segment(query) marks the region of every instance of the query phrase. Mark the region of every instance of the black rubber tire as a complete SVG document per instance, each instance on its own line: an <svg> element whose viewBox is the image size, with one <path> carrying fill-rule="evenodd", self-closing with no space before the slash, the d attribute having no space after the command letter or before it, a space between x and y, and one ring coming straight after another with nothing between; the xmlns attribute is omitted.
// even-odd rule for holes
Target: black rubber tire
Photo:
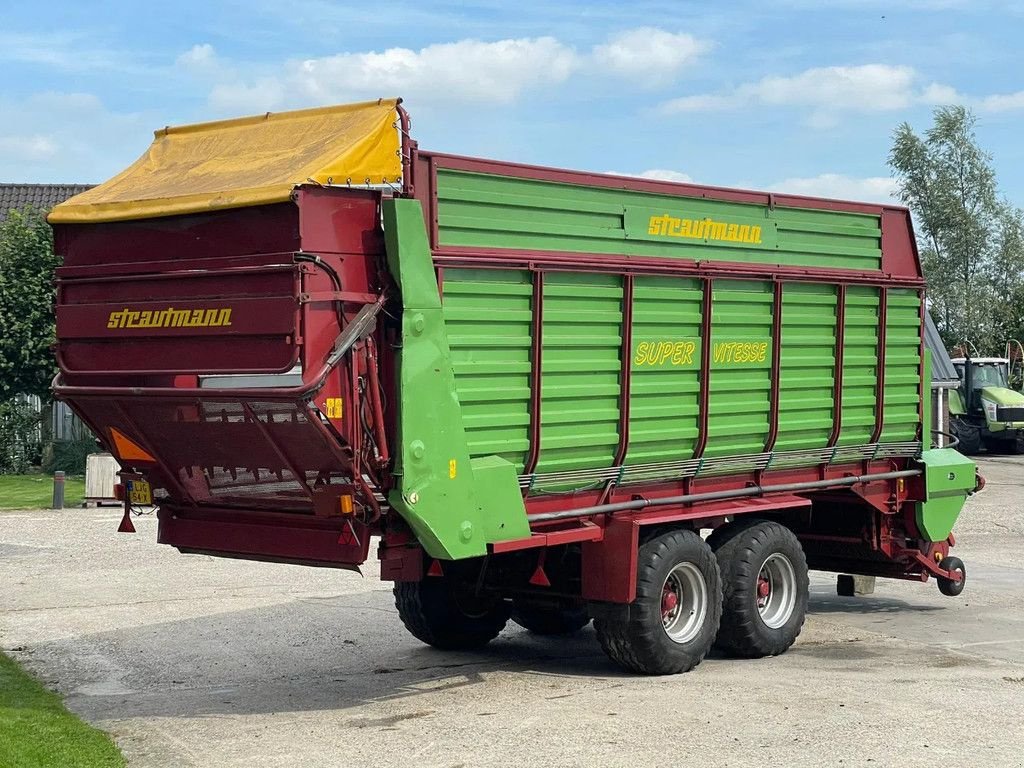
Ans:
<svg viewBox="0 0 1024 768"><path fill-rule="evenodd" d="M758 658L782 654L793 644L799 635L805 619L809 593L809 578L805 554L798 540L789 528L777 522L761 520L733 522L734 530L725 530L713 543L723 582L723 610L721 623L715 646L729 654L745 658ZM784 554L794 569L796 598L791 615L782 626L775 628L767 626L758 611L756 591L758 576L766 560L774 553Z"/></svg>
<svg viewBox="0 0 1024 768"><path fill-rule="evenodd" d="M653 537L641 545L638 554L638 577L636 598L620 618L595 618L594 622L600 645L610 658L629 671L651 675L663 675L687 672L698 665L712 647L721 615L721 580L714 554L698 534L687 530L675 530ZM667 579L674 566L683 562L692 563L702 575L707 591L707 604L704 622L694 638L685 643L676 643L666 633L662 619L662 592Z"/></svg>
<svg viewBox="0 0 1024 768"><path fill-rule="evenodd" d="M589 624L590 618L584 605L563 603L541 604L525 600L514 600L511 615L512 621L534 634L543 635L568 635L579 631Z"/></svg>
<svg viewBox="0 0 1024 768"><path fill-rule="evenodd" d="M980 453L982 444L980 429L976 426L969 423L958 417L953 417L950 422L950 428L953 435L958 438L959 444L955 447L959 452L965 455L976 455Z"/></svg>
<svg viewBox="0 0 1024 768"><path fill-rule="evenodd" d="M960 558L953 556L948 556L938 563L940 568L947 571L958 571L963 575L959 582L940 576L936 577L939 590L943 595L954 597L961 594L966 584L967 572L965 565Z"/></svg>
<svg viewBox="0 0 1024 768"><path fill-rule="evenodd" d="M471 601L464 597L460 599L454 582L446 577L427 577L419 582L398 582L394 587L395 604L403 624L414 637L431 646L445 650L469 650L481 648L496 637L504 628L509 618L509 607L505 602L495 599L482 602L468 610L462 606Z"/></svg>

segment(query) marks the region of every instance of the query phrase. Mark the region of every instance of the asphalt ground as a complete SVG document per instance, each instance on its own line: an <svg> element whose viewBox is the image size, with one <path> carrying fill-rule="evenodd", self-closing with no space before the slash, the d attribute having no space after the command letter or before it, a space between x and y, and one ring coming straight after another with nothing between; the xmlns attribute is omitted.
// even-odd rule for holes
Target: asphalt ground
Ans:
<svg viewBox="0 0 1024 768"><path fill-rule="evenodd" d="M981 459L988 487L970 501L956 529L958 554L968 566L968 586L959 598L942 597L935 585L880 580L872 597L837 598L832 575L813 574L809 617L797 644L781 657L747 662L714 656L686 675L648 679L622 673L601 653L591 627L571 639L540 639L512 625L482 653L443 653L423 646L406 633L393 608L390 586L377 580L373 564L359 574L184 555L155 543L155 519L137 518L138 535L115 534L121 512L113 509L0 513L0 646L61 694L74 712L113 735L132 766L590 766L1024 766L1024 456Z"/></svg>

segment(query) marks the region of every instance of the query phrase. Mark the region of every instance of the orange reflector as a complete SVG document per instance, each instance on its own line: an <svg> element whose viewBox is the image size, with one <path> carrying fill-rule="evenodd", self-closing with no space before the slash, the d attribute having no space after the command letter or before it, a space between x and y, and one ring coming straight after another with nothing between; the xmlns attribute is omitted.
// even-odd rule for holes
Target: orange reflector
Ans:
<svg viewBox="0 0 1024 768"><path fill-rule="evenodd" d="M354 512L354 508L353 497L350 495L341 495L339 498L340 510L342 515L352 515Z"/></svg>
<svg viewBox="0 0 1024 768"><path fill-rule="evenodd" d="M111 427L110 432L118 458L124 462L139 461L151 462L156 463L156 459L137 444L115 428Z"/></svg>

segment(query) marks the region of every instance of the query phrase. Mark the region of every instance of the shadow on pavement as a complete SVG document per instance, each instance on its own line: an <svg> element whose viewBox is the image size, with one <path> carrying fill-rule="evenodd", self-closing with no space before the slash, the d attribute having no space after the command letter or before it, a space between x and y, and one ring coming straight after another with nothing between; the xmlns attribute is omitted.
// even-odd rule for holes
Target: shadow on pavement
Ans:
<svg viewBox="0 0 1024 768"><path fill-rule="evenodd" d="M537 637L511 624L498 639L477 653L442 652L426 647L407 634L390 604L390 595L376 591L321 598L299 598L279 604L71 637L33 647L28 663L45 661L47 678L61 681L72 708L92 720L213 715L235 716L261 713L336 710L341 718L351 721L354 709L370 703L410 700L423 694L474 688L505 672L536 678L536 696L543 697L550 687L543 679L577 677L600 681L611 688L627 685L633 676L621 671L601 651L592 626L570 637ZM811 593L810 614L929 612L943 609L884 597L843 598ZM714 652L708 660L724 658Z"/></svg>
<svg viewBox="0 0 1024 768"><path fill-rule="evenodd" d="M915 613L922 614L943 611L944 607L928 604L913 604L897 598L874 596L843 597L836 595L817 594L812 590L808 607L808 614L876 614Z"/></svg>

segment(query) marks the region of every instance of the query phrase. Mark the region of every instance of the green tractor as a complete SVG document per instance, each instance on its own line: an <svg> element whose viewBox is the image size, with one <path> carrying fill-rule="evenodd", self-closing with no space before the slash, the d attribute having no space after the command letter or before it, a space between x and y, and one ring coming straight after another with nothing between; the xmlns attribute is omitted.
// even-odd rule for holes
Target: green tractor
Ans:
<svg viewBox="0 0 1024 768"><path fill-rule="evenodd" d="M950 393L949 404L951 431L960 441L957 447L962 453L970 455L978 453L983 446L990 452L1018 453L1024 450L1024 395L1010 387L1011 354L1004 358L988 357L959 357L952 360L960 379L960 387Z"/></svg>

